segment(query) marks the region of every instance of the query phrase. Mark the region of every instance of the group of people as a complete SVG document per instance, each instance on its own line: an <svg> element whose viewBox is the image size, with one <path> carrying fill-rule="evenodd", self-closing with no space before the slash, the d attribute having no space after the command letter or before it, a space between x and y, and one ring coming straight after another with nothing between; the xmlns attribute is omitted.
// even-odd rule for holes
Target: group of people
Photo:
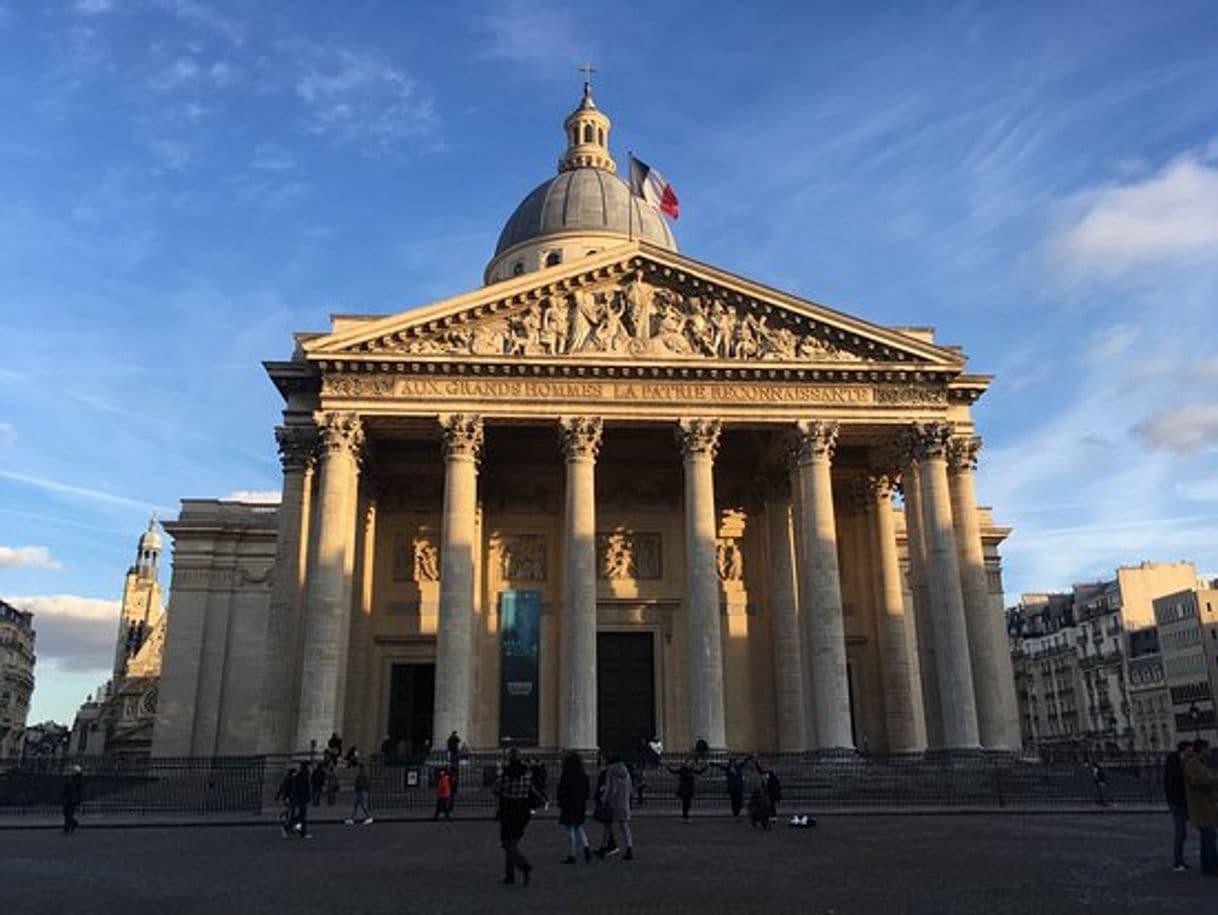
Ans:
<svg viewBox="0 0 1218 915"><path fill-rule="evenodd" d="M1189 822L1197 829L1201 874L1208 876L1218 876L1218 849L1215 842L1218 837L1218 770L1209 754L1209 743L1203 739L1179 742L1177 749L1167 757L1164 767L1164 787L1166 800L1172 815L1174 828L1173 855L1173 869L1178 873L1190 869L1183 856Z"/></svg>
<svg viewBox="0 0 1218 915"><path fill-rule="evenodd" d="M282 835L286 838L295 833L303 839L311 838L308 828L308 812L310 805L319 806L323 792L332 806L338 791L336 759L327 754L313 766L307 761L300 762L297 767L288 769L281 780L275 798L283 806L279 822ZM371 780L364 764L355 759L356 772L353 787L353 804L351 814L345 820L346 825L371 825L374 821L370 807Z"/></svg>

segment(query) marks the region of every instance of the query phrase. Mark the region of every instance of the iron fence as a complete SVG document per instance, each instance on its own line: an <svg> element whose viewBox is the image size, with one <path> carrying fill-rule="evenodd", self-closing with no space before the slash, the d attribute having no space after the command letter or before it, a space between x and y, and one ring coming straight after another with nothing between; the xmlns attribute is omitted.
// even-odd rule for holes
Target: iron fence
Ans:
<svg viewBox="0 0 1218 915"><path fill-rule="evenodd" d="M1098 785L1089 764L1073 761L1044 761L999 754L822 757L806 754L772 754L750 760L746 769L746 796L759 782L758 762L770 768L780 779L783 797L780 810L959 808L1027 808L1100 804L1162 804L1162 757L1129 755L1102 759L1106 783ZM85 780L85 810L90 813L121 814L255 815L279 809L276 793L285 772L299 763L291 757L251 757L122 759L99 757L0 761L0 816L57 812L64 782L74 766L81 766ZM435 805L437 772L452 763L444 753L398 760L372 759L365 762L375 811L380 815L422 816L431 814ZM456 761L456 813L492 814L495 804L492 788L504 757L499 752L462 754ZM633 765L644 809L676 809L677 767L683 757L671 754L657 764ZM726 807L724 773L713 764L724 760L722 756L699 760L694 809ZM335 770L335 792L323 790L318 815L340 815L350 807L356 770L340 762ZM544 769L547 793L554 794L562 762L558 754L536 754L525 757Z"/></svg>

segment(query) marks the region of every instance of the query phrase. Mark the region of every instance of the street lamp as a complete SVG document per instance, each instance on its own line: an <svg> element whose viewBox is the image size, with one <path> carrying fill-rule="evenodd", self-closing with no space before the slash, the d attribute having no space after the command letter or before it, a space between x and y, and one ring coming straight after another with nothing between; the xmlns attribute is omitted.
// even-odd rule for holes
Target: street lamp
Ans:
<svg viewBox="0 0 1218 915"><path fill-rule="evenodd" d="M1199 740L1200 734L1200 723L1202 715L1200 709L1194 701L1188 708L1187 714L1194 730L1194 738Z"/></svg>

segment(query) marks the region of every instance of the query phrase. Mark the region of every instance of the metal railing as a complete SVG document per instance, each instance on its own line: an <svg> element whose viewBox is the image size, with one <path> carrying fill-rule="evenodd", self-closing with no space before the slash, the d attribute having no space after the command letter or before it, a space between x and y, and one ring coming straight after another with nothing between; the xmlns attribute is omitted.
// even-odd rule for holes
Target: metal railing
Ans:
<svg viewBox="0 0 1218 915"><path fill-rule="evenodd" d="M783 799L779 809L1034 808L1105 803L1162 804L1162 756L1128 755L1103 757L1106 782L1102 796L1088 764L1078 760L1035 760L999 754L819 757L807 754L769 754L763 760L780 778ZM141 759L83 757L51 760L0 760L0 816L57 813L64 783L73 766L81 766L85 781L85 812L110 815L256 815L277 811L276 791L287 769L296 763L289 757L163 758ZM434 811L436 773L451 762L443 753L424 758L366 761L373 804L378 815L423 816ZM489 815L496 807L492 787L504 757L498 753L469 753L457 758L455 812ZM670 771L683 757L671 754L658 765L633 765L645 809L676 809L677 776ZM336 792L321 791L321 802L314 815L340 815L350 808L356 771L341 762L335 770ZM695 809L726 807L724 772L710 764L696 779ZM557 786L562 761L556 753L525 757L545 769L546 791L552 796ZM746 771L746 797L759 783L759 772L751 761ZM723 757L713 757L698 764L721 762Z"/></svg>

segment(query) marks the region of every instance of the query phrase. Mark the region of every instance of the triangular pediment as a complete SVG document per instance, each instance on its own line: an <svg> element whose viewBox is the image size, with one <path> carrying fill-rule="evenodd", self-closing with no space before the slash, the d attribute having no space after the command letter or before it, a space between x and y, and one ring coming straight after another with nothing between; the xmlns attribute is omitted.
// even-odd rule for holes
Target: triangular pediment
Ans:
<svg viewBox="0 0 1218 915"><path fill-rule="evenodd" d="M565 267L538 271L444 301L383 318L336 319L335 332L304 341L303 348L309 360L409 359L448 360L633 362L786 365L898 365L961 370L965 359L958 351L937 346L912 335L873 324L644 243L630 243Z"/></svg>

